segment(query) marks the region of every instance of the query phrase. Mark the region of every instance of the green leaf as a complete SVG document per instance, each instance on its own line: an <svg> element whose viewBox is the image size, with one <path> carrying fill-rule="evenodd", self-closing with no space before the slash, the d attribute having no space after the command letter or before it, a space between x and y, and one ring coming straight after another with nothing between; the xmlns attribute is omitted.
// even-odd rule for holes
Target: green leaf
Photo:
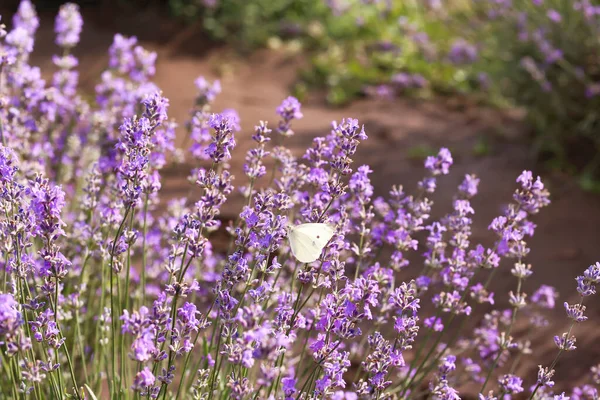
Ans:
<svg viewBox="0 0 600 400"><path fill-rule="evenodd" d="M97 396L93 393L92 389L86 384L84 384L85 389L86 389L90 396L92 400L98 400Z"/></svg>

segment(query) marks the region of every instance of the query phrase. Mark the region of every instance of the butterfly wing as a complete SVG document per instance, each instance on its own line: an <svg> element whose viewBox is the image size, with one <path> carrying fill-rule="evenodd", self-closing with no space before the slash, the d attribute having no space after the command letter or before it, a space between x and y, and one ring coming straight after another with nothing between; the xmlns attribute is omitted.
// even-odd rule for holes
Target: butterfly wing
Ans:
<svg viewBox="0 0 600 400"><path fill-rule="evenodd" d="M290 244L293 255L301 262L306 263L313 262L319 258L325 245L329 242L335 231L333 227L327 224L319 223L307 223L290 228Z"/></svg>
<svg viewBox="0 0 600 400"><path fill-rule="evenodd" d="M315 261L319 257L321 253L321 249L311 245L311 240L309 237L302 233L291 230L289 236L290 241L290 245L292 253L297 260L303 263L310 263Z"/></svg>

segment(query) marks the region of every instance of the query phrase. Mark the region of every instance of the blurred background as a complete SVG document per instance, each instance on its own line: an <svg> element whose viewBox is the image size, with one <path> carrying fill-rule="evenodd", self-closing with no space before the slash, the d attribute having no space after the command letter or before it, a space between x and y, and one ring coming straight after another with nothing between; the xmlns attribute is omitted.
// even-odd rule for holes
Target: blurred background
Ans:
<svg viewBox="0 0 600 400"><path fill-rule="evenodd" d="M600 0L230 0L78 1L85 21L81 42L74 52L80 61L80 84L91 93L107 63L107 51L116 33L137 37L144 47L159 54L154 81L171 101L170 115L183 125L196 94L194 78L220 79L223 89L214 109L235 108L240 115L242 128L233 158L234 170L241 167L253 127L260 120L276 121L275 108L291 93L303 103L304 118L294 123L296 134L287 143L299 156L315 137L329 131L331 121L347 117L359 118L369 137L357 154L356 165L370 164L377 193L385 194L393 184L404 184L410 191L423 174L422 161L443 146L451 149L455 162L451 175L441 181L434 215L441 215L449 209L453 192L467 172L480 176L480 194L471 202L476 209L473 242L491 240L486 227L510 199L518 173L527 168L542 176L552 195L552 204L537 217L538 230L530 243L532 250L528 260L536 272L525 288L530 291L543 283L558 287L562 300L575 299L575 276L600 258L600 39ZM580 381L600 354L597 326L600 308L597 303L590 305L589 323L576 332L580 351L567 354L558 366L558 375ZM64 1L33 1L41 16L32 64L38 64L48 76L53 72L51 57L55 52L53 28L55 13ZM532 333L533 346L544 349L531 360L532 365L547 363L555 356L555 345L548 339L568 324L561 306L548 330ZM182 196L188 193L186 177L191 165L169 168L162 192L167 196ZM515 285L508 271L495 285L499 305L506 304L508 291ZM0 13L8 26L19 1L1 0ZM230 202L225 209L233 213L240 206Z"/></svg>
<svg viewBox="0 0 600 400"><path fill-rule="evenodd" d="M513 0L296 0L76 0L86 15L86 21L104 29L120 29L162 46L181 47L183 39L189 39L184 51L197 53L209 47L225 46L231 59L251 55L260 49L269 48L289 55L301 55L290 91L301 99L311 91L320 90L328 105L343 106L363 96L389 98L399 96L419 99L437 97L460 107L484 104L499 109L520 109L527 124L523 134L529 136L532 155L549 169L574 175L585 189L599 191L600 164L597 109L599 105L600 85L599 56L600 2L593 0ZM38 10L51 16L64 1L42 0L34 2ZM12 14L18 6L18 0L4 0L1 6L5 14ZM492 150L483 138L474 150L483 155ZM231 66L229 62L221 65L220 75Z"/></svg>

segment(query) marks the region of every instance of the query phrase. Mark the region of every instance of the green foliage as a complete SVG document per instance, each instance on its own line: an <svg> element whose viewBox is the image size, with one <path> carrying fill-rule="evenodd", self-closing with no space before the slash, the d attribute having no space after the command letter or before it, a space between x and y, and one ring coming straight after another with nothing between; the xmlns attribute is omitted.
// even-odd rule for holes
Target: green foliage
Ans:
<svg viewBox="0 0 600 400"><path fill-rule="evenodd" d="M536 154L550 166L564 171L580 173L585 187L591 188L590 183L600 178L600 96L600 88L596 82L600 82L600 42L598 38L600 27L597 16L587 16L594 6L600 5L598 0L588 1L589 7L580 1L546 0L537 5L530 0L514 0L512 6L500 7L490 1L472 2L476 6L464 17L476 22L468 26L473 29L467 32L473 41L478 41L482 50L482 59L486 61L477 67L489 73L498 93L526 110L528 121L534 129L533 148Z"/></svg>
<svg viewBox="0 0 600 400"><path fill-rule="evenodd" d="M307 31L306 44L312 55L312 63L302 76L309 84L328 87L328 100L335 104L343 104L364 93L366 87L390 83L392 76L397 73L418 74L436 90L470 90L472 85L467 78L470 73L447 62L444 58L454 36L445 22L435 11L427 8L420 2L415 1L393 2L373 2L353 1L348 3L347 8L327 14L324 20L313 23ZM425 44L415 43L417 36L428 38ZM399 88L405 91L416 91L411 88ZM392 86L392 91L399 89Z"/></svg>
<svg viewBox="0 0 600 400"><path fill-rule="evenodd" d="M488 103L523 107L534 132L532 146L534 153L550 167L581 174L583 182L592 182L600 177L600 95L600 28L594 7L600 6L600 0L573 1L555 0L515 0L511 2L490 0L447 0L437 7L434 1L409 0L399 1L371 0L260 0L245 2L234 0L169 0L176 14L192 18L201 17L205 27L215 38L233 43L238 49L247 50L281 39L293 38L310 60L294 90L301 97L312 87L325 88L328 102L333 105L343 105L362 95L392 96L400 93L414 95L467 93L478 96ZM488 144L482 141L472 151L483 156L489 152ZM472 51L471 56L461 59L459 43L465 44L461 51Z"/></svg>
<svg viewBox="0 0 600 400"><path fill-rule="evenodd" d="M322 15L327 9L323 2L319 0L256 0L250 1L228 0L170 0L171 11L176 15L192 19L200 17L204 27L214 38L232 43L242 50L247 50L263 45L273 36L280 36L284 37L295 34L301 29L304 22Z"/></svg>
<svg viewBox="0 0 600 400"><path fill-rule="evenodd" d="M248 2L233 0L170 0L171 10L177 15L189 18L201 18L205 29L216 39L226 41L245 51L267 44L273 37L296 38L311 61L310 66L301 72L301 79L307 86L326 88L328 101L334 105L342 105L365 93L365 88L389 83L392 76L399 72L418 75L436 91L469 91L478 86L473 80L473 71L466 66L457 67L446 60L446 54L454 37L447 22L452 18L446 9L442 15L417 1L401 1L395 2L350 0L342 2L333 0L260 0ZM427 37L427 43L420 45L414 41L418 35ZM450 1L449 10L461 9L459 1ZM423 93L423 88L402 88L403 91Z"/></svg>
<svg viewBox="0 0 600 400"><path fill-rule="evenodd" d="M428 156L432 156L436 154L436 150L431 146L427 144L417 144L412 146L407 149L407 155L410 160L415 162L422 163Z"/></svg>
<svg viewBox="0 0 600 400"><path fill-rule="evenodd" d="M477 140L472 149L473 155L479 157L483 157L489 155L492 151L490 140L485 136L481 136L477 138Z"/></svg>

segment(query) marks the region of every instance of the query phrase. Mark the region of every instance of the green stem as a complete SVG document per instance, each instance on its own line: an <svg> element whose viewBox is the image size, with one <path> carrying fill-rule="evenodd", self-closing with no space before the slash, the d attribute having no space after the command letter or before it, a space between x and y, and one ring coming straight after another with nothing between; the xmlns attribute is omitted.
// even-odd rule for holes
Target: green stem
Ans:
<svg viewBox="0 0 600 400"><path fill-rule="evenodd" d="M147 219L149 199L149 195L147 192L146 195L143 211L144 214L143 219L143 227L142 250L141 280L140 286L141 290L141 304L145 306L146 296L146 270L147 258L146 251L147 229Z"/></svg>
<svg viewBox="0 0 600 400"><path fill-rule="evenodd" d="M311 322L310 328L306 331L306 335L305 339L304 344L302 348L300 359L298 363L298 370L302 370L303 360L304 362L304 357L306 353L307 345L308 341L313 330L315 325L314 320L312 324ZM322 288L320 292L319 298L316 304L320 304L324 293L324 288Z"/></svg>
<svg viewBox="0 0 600 400"><path fill-rule="evenodd" d="M59 285L58 280L56 278L53 304L52 304L54 311L55 323L58 328L58 299ZM64 385L62 375L60 369L56 369L59 380L59 384L60 388L61 396L64 397L64 391L63 393ZM59 363L58 349L55 348L55 352L56 362Z"/></svg>
<svg viewBox="0 0 600 400"><path fill-rule="evenodd" d="M80 320L79 311L77 308L75 311L75 321L76 327L75 325L76 334L79 340L77 340L81 357L81 360L84 376L85 383L88 381L87 366L87 361L85 357L83 342L83 336L80 329Z"/></svg>
<svg viewBox="0 0 600 400"><path fill-rule="evenodd" d="M111 331L112 341L111 339L112 353L111 361L112 369L112 384L113 386L111 396L113 398L116 394L115 385L118 384L120 389L121 384L119 376L117 372L116 364L117 360L117 350L116 348L118 332L118 323L117 304L121 304L115 298L114 282L115 280L114 263L114 259L117 243L121 235L128 216L131 209L129 206L125 211L124 217L119 226L115 236L110 254L109 266L110 280L110 292L111 314Z"/></svg>
<svg viewBox="0 0 600 400"><path fill-rule="evenodd" d="M503 344L500 348L495 358L483 384L480 391L483 394L488 383L499 361L499 360L505 349ZM505 332L504 340L510 340L510 334L513 326L516 320L517 313L519 308L516 304L513 310L513 314L510 323ZM520 296L520 294L522 283L522 278L519 277L517 287L517 296Z"/></svg>
<svg viewBox="0 0 600 400"><path fill-rule="evenodd" d="M94 349L93 358L94 362L101 364L102 362L102 356L105 352L105 346L100 346L101 336L101 328L104 323L98 322L96 325L95 334ZM101 263L101 267L100 274L101 272L100 292L100 302L99 315L103 315L104 311L105 300L106 294L105 285L106 275L106 270L104 267L104 263ZM102 390L100 369L99 368L94 381L94 388L96 393ZM109 365L105 364L107 370L106 373L109 377L108 370L108 366Z"/></svg>
<svg viewBox="0 0 600 400"><path fill-rule="evenodd" d="M18 388L16 380L13 376L13 362L11 358L9 363L6 363L8 359L5 357L1 357L0 359L10 382L12 383L11 389L13 397L13 398L17 399ZM3 384L1 387L4 393L4 386ZM6 352L5 350L4 355Z"/></svg>
<svg viewBox="0 0 600 400"><path fill-rule="evenodd" d="M62 332L58 318L58 303L59 283L58 278L55 278L55 285L54 302L55 322L59 333L59 337L65 341L61 347L62 347L66 356L70 374L75 390L76 398L81 399L79 392L79 388L75 375L73 365L67 345ZM62 387L64 384L62 381L62 374L60 374L60 370L58 370L59 379ZM59 361L58 356L58 350L56 350L56 354L57 362Z"/></svg>
<svg viewBox="0 0 600 400"><path fill-rule="evenodd" d="M191 351L186 354L182 370L182 375L180 383L178 387L176 395L175 400L178 400L185 382L184 381L186 376L187 368L189 361L191 357L192 351ZM200 334L198 330L195 337L192 345L192 349L196 348L195 347ZM194 376L196 370L193 370L191 375Z"/></svg>
<svg viewBox="0 0 600 400"><path fill-rule="evenodd" d="M561 355L564 351L564 349L559 349L559 350L551 365L548 371L552 371L556 365ZM533 400L534 397L536 393L539 389L541 385L542 384L538 382L535 387L530 396L528 400ZM567 338L569 338L574 327L575 323L575 321L573 321L570 326L567 333ZM579 303L580 307L583 303L583 301L584 297L582 295Z"/></svg>
<svg viewBox="0 0 600 400"><path fill-rule="evenodd" d="M125 281L122 297L119 290L119 305L123 304L123 309L128 310L129 309L130 291L129 289L130 285L131 257L131 246L128 245L127 250ZM128 380L128 370L125 366L126 357L125 346L125 335L119 335L119 353L121 376L122 374L121 380L127 382ZM129 215L129 230L131 231L133 227L135 212L133 208ZM119 280L117 277L117 285L119 285ZM123 299L123 303L120 300Z"/></svg>
<svg viewBox="0 0 600 400"><path fill-rule="evenodd" d="M305 285L301 285L299 289L297 297L293 308L294 312L290 320L290 324L286 333L288 335L292 330L297 316L301 310L306 304L314 292L314 287L300 307L299 305L302 294ZM280 372L276 381L275 380L275 385L273 388L273 384L271 384L268 392L268 397L274 389L276 394L282 377ZM276 365L279 369L282 366L285 358L285 353L282 353L279 357L280 358L276 361Z"/></svg>
<svg viewBox="0 0 600 400"><path fill-rule="evenodd" d="M129 245L127 251L126 274L125 278L124 299L124 309L128 311L129 303L129 297L130 299L129 290L130 281L131 259L131 248ZM135 212L131 212L129 218L130 218L129 225L130 232L133 228L133 223Z"/></svg>
<svg viewBox="0 0 600 400"><path fill-rule="evenodd" d="M315 372L317 377L321 366L326 360L342 343L341 339L328 353L323 356L319 362L317 362L316 366L312 372L311 371L311 375L315 375ZM311 380L312 379L307 378L307 380L299 393L299 398L298 396L299 399L306 387L307 382ZM309 387L312 386L312 381Z"/></svg>
<svg viewBox="0 0 600 400"><path fill-rule="evenodd" d="M410 374L413 370L416 363L420 357L427 344L433 333L433 329L428 329L428 330L425 336L409 366L408 373ZM408 389L414 380L418 372L419 372L427 358L425 358L415 371L411 378L410 376L408 383L404 386L403 384L402 395L403 395L405 390ZM441 314L441 308L439 308L434 316L434 324L440 316Z"/></svg>
<svg viewBox="0 0 600 400"><path fill-rule="evenodd" d="M221 324L217 341L215 353L215 358L214 365L218 368L214 368L213 374L210 381L209 390L209 400L212 399L214 391L214 385L217 377L220 371L221 364L222 360L219 360L219 352L221 341L223 329L223 324ZM212 337L211 340L212 342Z"/></svg>
<svg viewBox="0 0 600 400"><path fill-rule="evenodd" d="M56 371L58 379L58 383L59 391L61 397L59 398L63 399L65 398L64 391L64 382L60 367ZM54 354L57 364L59 361L59 354L58 349L54 349Z"/></svg>
<svg viewBox="0 0 600 400"><path fill-rule="evenodd" d="M22 279L22 283L20 279L17 281L18 291L21 296L21 304L27 304L27 299L31 297L31 292L28 284L26 279ZM30 325L27 310L23 310L24 323L27 337L32 338ZM35 382L34 387L36 391L37 395L41 400L41 394L37 393L40 391L39 384ZM30 358L33 362L35 359L33 348L30 348L29 351ZM20 257L18 257L18 263L20 266ZM51 385L54 390L57 388ZM27 291L27 297L26 295L25 288Z"/></svg>
<svg viewBox="0 0 600 400"><path fill-rule="evenodd" d="M170 340L172 340L173 333L175 325L176 319L177 302L178 298L178 294L176 293L173 298L171 310L171 319L172 319L170 335ZM168 361L167 366L167 372L168 374L173 360L173 350L169 349ZM160 390L164 390L162 398L163 400L166 398L167 390L167 386L166 382L163 382ZM160 392L159 395L160 397Z"/></svg>

